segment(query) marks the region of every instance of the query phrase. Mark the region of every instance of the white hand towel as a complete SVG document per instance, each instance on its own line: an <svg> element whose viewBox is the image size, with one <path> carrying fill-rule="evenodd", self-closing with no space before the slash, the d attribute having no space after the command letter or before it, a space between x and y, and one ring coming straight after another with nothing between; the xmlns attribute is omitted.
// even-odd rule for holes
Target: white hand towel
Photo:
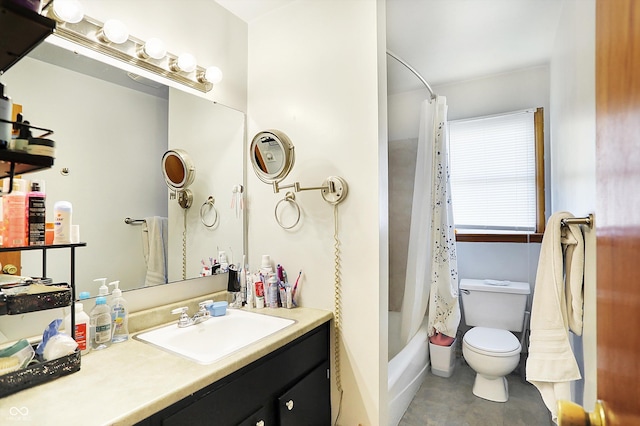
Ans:
<svg viewBox="0 0 640 426"><path fill-rule="evenodd" d="M145 279L145 286L148 286L167 283L167 225L168 219L163 217L154 216L145 218L145 222L143 225L143 251L147 267L147 271Z"/></svg>

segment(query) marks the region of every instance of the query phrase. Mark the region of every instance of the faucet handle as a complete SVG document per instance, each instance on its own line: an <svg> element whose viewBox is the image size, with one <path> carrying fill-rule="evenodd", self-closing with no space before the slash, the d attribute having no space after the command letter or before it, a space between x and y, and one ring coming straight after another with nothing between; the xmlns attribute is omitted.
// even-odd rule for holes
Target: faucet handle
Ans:
<svg viewBox="0 0 640 426"><path fill-rule="evenodd" d="M213 300L204 300L206 301L199 302L199 306L200 310L202 310L206 309L206 306L212 304L213 304Z"/></svg>
<svg viewBox="0 0 640 426"><path fill-rule="evenodd" d="M173 314L180 314L180 317L178 321L178 327L185 327L189 325L190 325L191 320L188 315L187 313L188 309L188 307L182 307L174 309L170 312Z"/></svg>
<svg viewBox="0 0 640 426"><path fill-rule="evenodd" d="M209 310L207 308L208 305L213 304L213 300L204 300L206 301L199 302L199 310L198 315L207 319L209 318L210 314Z"/></svg>
<svg viewBox="0 0 640 426"><path fill-rule="evenodd" d="M171 312L171 314L182 314L186 315L188 310L188 307L182 307L174 309Z"/></svg>

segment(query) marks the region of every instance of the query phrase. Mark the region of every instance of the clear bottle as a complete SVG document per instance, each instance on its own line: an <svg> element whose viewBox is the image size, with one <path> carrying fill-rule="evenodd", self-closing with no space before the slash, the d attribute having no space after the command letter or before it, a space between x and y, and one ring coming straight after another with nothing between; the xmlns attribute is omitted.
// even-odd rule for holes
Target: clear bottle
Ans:
<svg viewBox="0 0 640 426"><path fill-rule="evenodd" d="M90 326L91 350L100 350L110 347L112 336L112 324L111 311L106 302L106 297L102 296L96 297L96 303L90 314Z"/></svg>
<svg viewBox="0 0 640 426"><path fill-rule="evenodd" d="M27 232L28 224L26 212L26 203L25 180L14 178L12 191L2 197L3 207L3 220L4 224L3 243L4 247L22 247L27 245Z"/></svg>
<svg viewBox="0 0 640 426"><path fill-rule="evenodd" d="M111 304L111 316L113 329L112 336L112 343L117 343L125 341L129 339L128 326L128 310L125 299L122 296L122 292L119 288L119 281L115 281L108 284L116 286L112 293L113 297Z"/></svg>
<svg viewBox="0 0 640 426"><path fill-rule="evenodd" d="M31 191L27 195L27 199L26 203L28 222L28 246L41 246L45 244L45 232L46 214L45 202L46 198L44 190L44 184L40 181L33 181L31 184Z"/></svg>

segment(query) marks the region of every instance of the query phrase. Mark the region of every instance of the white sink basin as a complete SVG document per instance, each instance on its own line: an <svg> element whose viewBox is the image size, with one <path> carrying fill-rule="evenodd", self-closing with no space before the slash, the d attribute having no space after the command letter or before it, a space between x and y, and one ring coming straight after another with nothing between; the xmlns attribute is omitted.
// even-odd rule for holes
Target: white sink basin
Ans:
<svg viewBox="0 0 640 426"><path fill-rule="evenodd" d="M293 324L296 321L235 309L227 309L225 316L212 317L208 320L185 328L179 328L176 323L138 334L134 338L201 364L210 364L230 354Z"/></svg>

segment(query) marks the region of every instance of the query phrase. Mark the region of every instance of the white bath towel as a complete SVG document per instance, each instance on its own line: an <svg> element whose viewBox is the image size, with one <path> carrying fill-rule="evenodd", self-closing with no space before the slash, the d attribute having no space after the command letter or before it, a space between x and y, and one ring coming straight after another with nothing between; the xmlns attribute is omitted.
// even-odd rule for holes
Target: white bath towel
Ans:
<svg viewBox="0 0 640 426"><path fill-rule="evenodd" d="M529 353L526 366L526 379L537 387L545 403L552 415L553 421L557 423L557 399L571 400L570 382L581 378L578 366L569 342L569 330L580 336L582 332L582 291L584 264L584 243L582 233L579 225L562 226L561 219L573 217L569 212L557 212L550 217L543 238L537 272L531 316Z"/></svg>
<svg viewBox="0 0 640 426"><path fill-rule="evenodd" d="M155 216L145 218L144 220L142 236L143 240L143 252L147 267L145 282L145 286L148 286L167 283L167 226L168 218Z"/></svg>

